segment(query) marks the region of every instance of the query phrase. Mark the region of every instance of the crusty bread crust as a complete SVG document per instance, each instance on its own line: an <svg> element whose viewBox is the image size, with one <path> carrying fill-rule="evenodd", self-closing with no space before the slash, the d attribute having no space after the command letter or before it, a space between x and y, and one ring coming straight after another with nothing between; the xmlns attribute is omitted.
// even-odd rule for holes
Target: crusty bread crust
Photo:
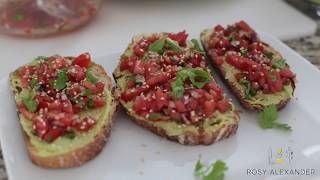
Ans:
<svg viewBox="0 0 320 180"><path fill-rule="evenodd" d="M220 128L213 132L206 130L202 127L198 127L197 131L193 132L189 131L179 135L173 136L168 135L165 129L161 127L155 126L155 123L133 112L126 109L126 102L122 100L119 97L121 93L121 89L118 86L116 89L116 93L118 96L120 104L124 107L128 115L132 117L131 119L138 125L143 127L156 134L169 140L177 142L184 145L209 145L216 142L229 137L235 134L238 128L239 121L240 117L238 111L234 110L234 118L233 123L225 124ZM113 76L116 82L122 76L117 76L117 74L120 74L120 67L121 60L118 65L113 74ZM129 44L128 48L133 45L136 38L133 38L132 42Z"/></svg>
<svg viewBox="0 0 320 180"><path fill-rule="evenodd" d="M175 141L181 144L186 145L209 145L216 142L229 137L235 134L238 128L239 119L239 115L236 111L236 116L235 123L233 124L224 125L223 127L214 132L206 132L203 128L199 128L197 132L186 132L177 136L169 136L164 128L161 128L156 126L151 122L139 116L134 113L127 111L128 115L133 116L132 120L138 125L143 127L147 129L155 134L159 135L159 136L167 138L168 140ZM126 103L119 101L122 103Z"/></svg>
<svg viewBox="0 0 320 180"><path fill-rule="evenodd" d="M79 148L65 153L52 156L47 156L43 157L38 155L38 150L33 146L27 133L23 131L24 137L28 152L29 156L34 164L42 167L49 168L68 168L80 166L84 163L94 158L101 152L111 133L112 123L113 125L112 117L116 109L118 102L112 97L113 99L110 105L110 111L106 119L102 120L107 122L102 128L101 130L93 140L89 143ZM103 67L97 64L94 64L97 68L100 74L104 75L107 80L106 85L107 89L111 91L112 87L112 79L108 76Z"/></svg>
<svg viewBox="0 0 320 180"><path fill-rule="evenodd" d="M208 54L209 50L208 47L206 45L207 43L201 37L201 42L206 52L208 57L210 60L211 64L213 67L218 73L221 78L224 82L225 83L240 102L241 105L245 108L249 110L257 111L261 111L265 109L265 106L256 104L254 105L249 102L245 100L245 98L240 91L236 88L236 84L233 82L232 82L225 78L226 77L226 73L224 69L220 66L216 65L213 61L214 61L214 57L209 53ZM292 98L288 98L281 101L277 104L276 105L277 109L279 110L283 109L286 105L291 99ZM268 43L263 42L264 46L271 50L274 54L276 54L281 57L283 56L276 50L272 47L267 44ZM293 81L291 81L291 85L293 89L293 92L295 89L295 82Z"/></svg>

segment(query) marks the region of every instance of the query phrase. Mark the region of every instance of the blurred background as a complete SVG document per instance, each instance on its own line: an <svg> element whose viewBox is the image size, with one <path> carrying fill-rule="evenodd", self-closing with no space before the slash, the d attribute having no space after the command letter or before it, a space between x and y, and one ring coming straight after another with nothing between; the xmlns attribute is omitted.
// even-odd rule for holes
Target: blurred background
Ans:
<svg viewBox="0 0 320 180"><path fill-rule="evenodd" d="M230 24L241 19L246 21L257 30L269 33L280 39L307 59L313 64L320 68L320 35L319 31L320 19L320 0L200 0L164 0L160 1L154 0L0 0L0 48L2 63L0 71L0 77L4 77L11 71L20 65L29 61L35 56L56 54L73 55L88 51L95 57L104 56L111 53L122 52L133 35L144 32L178 31L186 30L190 37L199 37L199 33L202 29L219 24ZM0 155L0 180L6 180L6 174L1 152Z"/></svg>

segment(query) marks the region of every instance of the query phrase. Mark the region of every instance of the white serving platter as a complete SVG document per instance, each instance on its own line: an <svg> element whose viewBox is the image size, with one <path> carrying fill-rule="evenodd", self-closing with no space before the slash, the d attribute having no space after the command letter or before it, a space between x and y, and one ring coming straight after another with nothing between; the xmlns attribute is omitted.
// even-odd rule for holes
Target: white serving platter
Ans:
<svg viewBox="0 0 320 180"><path fill-rule="evenodd" d="M319 107L320 97L320 72L306 60L274 37L264 33L259 33L261 38L281 52L297 75L298 82L294 98L281 112L279 118L281 122L287 123L293 127L293 131L289 133L273 130L262 130L258 124L258 114L244 110L217 77L218 83L222 86L241 112L241 121L237 134L230 138L209 146L184 146L159 137L134 124L120 107L114 118L115 122L110 139L102 152L93 160L77 168L58 170L43 169L32 164L28 157L26 149L20 128L14 102L9 86L8 75L1 77L0 86L1 107L0 112L0 139L8 175L10 180L72 180L89 180L93 179L104 180L194 180L193 169L200 155L203 162L213 162L220 159L226 162L229 169L226 173L225 180L242 179L264 179L268 180L279 179L283 180L288 179L320 179L320 111ZM94 58L96 62L104 66L110 76L119 61L120 52ZM269 175L272 169L278 170L283 169L316 169L313 175ZM248 169L252 172L259 169L267 169L267 175L248 175ZM282 148L283 164L277 163L277 151ZM269 156L272 151L273 157ZM289 157L285 156L292 152Z"/></svg>

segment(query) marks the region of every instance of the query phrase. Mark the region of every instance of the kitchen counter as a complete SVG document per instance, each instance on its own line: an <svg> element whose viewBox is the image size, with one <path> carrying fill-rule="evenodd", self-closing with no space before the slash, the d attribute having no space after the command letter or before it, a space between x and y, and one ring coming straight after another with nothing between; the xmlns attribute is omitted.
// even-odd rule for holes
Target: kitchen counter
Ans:
<svg viewBox="0 0 320 180"><path fill-rule="evenodd" d="M318 29L316 34L315 35L302 38L285 41L285 43L296 51L320 69L320 19L317 20L318 25ZM0 180L6 180L7 178L3 159L1 151L1 147L0 150ZM308 11L305 9L302 10L308 13L313 19L318 19L314 15L310 15Z"/></svg>

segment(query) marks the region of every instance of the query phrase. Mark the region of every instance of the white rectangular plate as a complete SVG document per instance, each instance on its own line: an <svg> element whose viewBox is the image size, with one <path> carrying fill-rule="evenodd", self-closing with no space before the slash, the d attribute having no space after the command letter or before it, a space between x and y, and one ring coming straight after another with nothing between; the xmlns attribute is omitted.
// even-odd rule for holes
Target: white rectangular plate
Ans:
<svg viewBox="0 0 320 180"><path fill-rule="evenodd" d="M159 137L132 123L121 107L114 117L115 122L110 139L102 152L93 160L77 168L58 170L43 169L32 164L28 157L15 108L14 100L9 87L8 76L3 77L0 81L0 92L2 103L0 110L0 136L1 144L8 174L11 180L23 180L27 179L38 180L68 180L72 179L81 180L91 179L132 180L179 180L195 180L193 173L194 166L199 157L206 162L213 162L218 159L224 160L229 168L226 174L226 180L237 179L317 179L320 174L319 170L320 164L320 113L319 106L320 98L319 94L320 90L320 72L306 60L278 40L267 34L260 33L261 38L281 52L297 75L298 82L294 98L280 113L279 120L293 127L293 132L288 133L277 130L262 130L258 124L258 114L244 110L217 77L218 82L226 91L228 95L235 103L241 112L241 121L237 134L230 138L209 146L184 146ZM110 76L118 62L120 53L95 58L96 62L104 66ZM293 169L315 169L314 175L297 175L293 176L277 175L270 175L270 170ZM264 169L268 172L264 175L255 175L247 174L249 169L255 173L254 169ZM282 163L276 161L282 155ZM278 154L279 147L283 151Z"/></svg>

